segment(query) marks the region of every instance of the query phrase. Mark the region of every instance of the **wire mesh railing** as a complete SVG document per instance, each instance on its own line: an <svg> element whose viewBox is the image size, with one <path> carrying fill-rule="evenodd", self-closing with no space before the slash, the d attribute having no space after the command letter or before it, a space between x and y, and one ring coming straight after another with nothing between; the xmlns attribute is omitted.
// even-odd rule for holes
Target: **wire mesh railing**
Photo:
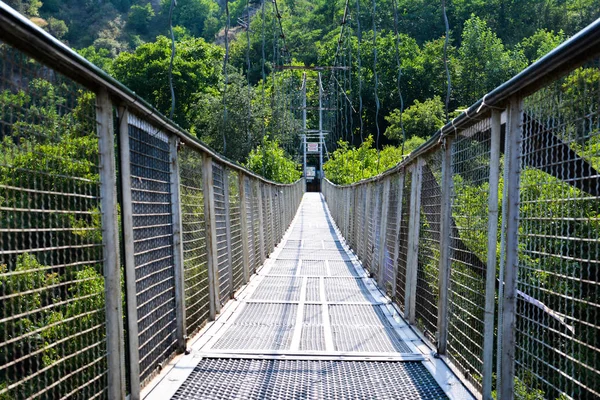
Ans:
<svg viewBox="0 0 600 400"><path fill-rule="evenodd" d="M212 152L157 112L144 101L0 2L0 304L0 399L98 398L139 399L142 390L177 354L185 351L187 340L216 316L225 302L243 286L279 242L293 218L304 191L302 180L288 186L270 182Z"/></svg>
<svg viewBox="0 0 600 400"><path fill-rule="evenodd" d="M600 51L600 20L589 27L502 86L494 90L434 135L428 142L395 167L379 176L341 187L325 180L322 189L332 216L365 267L379 271L375 276L381 287L409 321L429 342L474 394L485 399L594 399L600 397L600 172ZM387 227L377 229L383 219ZM344 229L349 217L351 229Z"/></svg>

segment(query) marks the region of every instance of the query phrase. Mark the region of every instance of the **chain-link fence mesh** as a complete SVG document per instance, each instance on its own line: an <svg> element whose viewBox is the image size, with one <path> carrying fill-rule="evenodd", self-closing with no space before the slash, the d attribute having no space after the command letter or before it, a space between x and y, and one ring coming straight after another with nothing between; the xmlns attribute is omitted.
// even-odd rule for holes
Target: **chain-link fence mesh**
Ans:
<svg viewBox="0 0 600 400"><path fill-rule="evenodd" d="M230 255L228 244L229 219L228 210L228 204L229 200L226 196L226 185L228 185L228 180L227 171L225 167L217 163L213 163L214 208L215 210L216 232L217 256L217 265L219 293L219 298L222 305L232 296L231 285Z"/></svg>
<svg viewBox="0 0 600 400"><path fill-rule="evenodd" d="M379 256L381 249L381 240L382 242L381 233L382 215L384 200L383 201L384 190L384 186L383 182L380 182L374 186L374 200L375 202L373 206L374 212L372 227L372 234L373 240L370 267L370 271L376 276L378 276L380 271L379 260Z"/></svg>
<svg viewBox="0 0 600 400"><path fill-rule="evenodd" d="M388 202L388 209L387 220L383 222L386 224L384 255L382 269L383 267L382 280L381 285L387 295L393 298L395 289L395 269L396 257L398 246L398 227L399 217L398 213L399 209L400 189L400 181L398 176L393 176L390 178L390 188Z"/></svg>
<svg viewBox="0 0 600 400"><path fill-rule="evenodd" d="M242 286L244 280L242 238L241 225L241 205L239 191L239 177L238 172L231 170L229 172L229 209L230 229L231 259L232 281L234 291L238 289Z"/></svg>
<svg viewBox="0 0 600 400"><path fill-rule="evenodd" d="M253 235L254 241L254 258L255 262L253 267L255 271L262 263L261 242L262 238L260 232L261 232L260 227L261 226L260 213L259 195L260 185L258 182L252 182L251 184L252 192L251 190L252 196Z"/></svg>
<svg viewBox="0 0 600 400"><path fill-rule="evenodd" d="M405 311L406 278L408 254L409 214L410 216L412 178L413 174L412 171L407 171L404 176L402 195L402 201L400 217L400 227L398 239L398 254L396 276L396 288L394 300L397 303L401 310Z"/></svg>
<svg viewBox="0 0 600 400"><path fill-rule="evenodd" d="M96 132L95 95L53 70L38 63L5 43L0 42L0 398L55 398L75 393L82 398L106 397L105 291L103 274L102 231L100 220L100 187L98 139Z"/></svg>
<svg viewBox="0 0 600 400"><path fill-rule="evenodd" d="M190 337L208 321L210 308L206 238L205 203L202 170L202 154L188 147L184 147L179 153L180 192L184 273L185 288L186 322L187 333Z"/></svg>
<svg viewBox="0 0 600 400"><path fill-rule="evenodd" d="M480 388L483 362L484 318L486 275L489 185L490 137L489 119L485 119L460 132L452 143L452 177L454 185L451 218L451 252L448 341L448 353L472 384Z"/></svg>
<svg viewBox="0 0 600 400"><path fill-rule="evenodd" d="M520 398L558 398L591 399L600 397L600 172L600 63L596 60L530 96L524 100L520 198L519 263L518 284L515 395Z"/></svg>
<svg viewBox="0 0 600 400"><path fill-rule="evenodd" d="M171 197L170 145L167 135L152 125L130 114L128 124L128 132L130 152L130 188L132 204L133 239L137 309L140 373L141 380L149 378L159 368L159 364L169 358L175 351L176 336L175 305L175 277L173 251L173 223Z"/></svg>
<svg viewBox="0 0 600 400"><path fill-rule="evenodd" d="M434 343L437 339L438 307L439 295L438 291L440 250L441 197L442 151L439 150L426 156L422 171L422 183L421 194L419 239L416 294L416 323L425 335Z"/></svg>
<svg viewBox="0 0 600 400"><path fill-rule="evenodd" d="M248 249L248 269L250 274L254 273L257 267L256 262L258 253L256 245L258 244L255 235L255 220L254 205L256 201L253 190L253 184L249 177L242 177L244 187L245 197L245 203L240 206L245 208L246 222L246 233Z"/></svg>

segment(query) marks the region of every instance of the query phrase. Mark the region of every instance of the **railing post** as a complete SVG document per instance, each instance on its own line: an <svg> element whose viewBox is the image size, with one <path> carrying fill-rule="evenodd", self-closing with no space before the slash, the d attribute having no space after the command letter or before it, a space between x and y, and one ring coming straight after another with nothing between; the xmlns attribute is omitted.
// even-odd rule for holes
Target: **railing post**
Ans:
<svg viewBox="0 0 600 400"><path fill-rule="evenodd" d="M108 394L109 400L117 400L125 397L125 364L123 336L123 314L121 298L121 278L119 254L120 253L117 202L116 158L115 157L113 115L113 105L106 90L102 90L97 94L96 103L97 132L99 140L100 168L101 217L102 227L106 312L106 331Z"/></svg>
<svg viewBox="0 0 600 400"><path fill-rule="evenodd" d="M411 185L411 205L409 222L407 254L406 277L405 302L405 316L410 324L415 324L416 293L418 265L418 249L419 243L421 198L422 176L422 170L424 162L424 158L419 158L417 161L413 171L413 175Z"/></svg>
<svg viewBox="0 0 600 400"><path fill-rule="evenodd" d="M443 141L442 171L441 186L440 238L440 255L438 277L438 289L439 293L438 304L437 344L437 352L441 355L446 354L447 349L448 327L448 310L449 298L448 294L450 281L451 262L450 260L452 208L453 182L452 161L452 153L453 139L447 136Z"/></svg>
<svg viewBox="0 0 600 400"><path fill-rule="evenodd" d="M246 190L245 186L245 182L246 176L240 173L238 181L239 185L240 209L241 237L242 242L243 264L243 271L244 283L248 282L250 276L249 272L250 268L249 263L248 223L248 218L246 206L247 198Z"/></svg>
<svg viewBox="0 0 600 400"><path fill-rule="evenodd" d="M362 241L362 246L363 250L361 256L363 263L364 268L370 267L367 262L370 249L368 248L369 238L370 233L369 230L369 225L371 217L371 211L370 213L371 203L371 185L367 183L366 186L364 204L364 221L363 225L364 233Z"/></svg>
<svg viewBox="0 0 600 400"><path fill-rule="evenodd" d="M508 113L505 146L505 165L506 170L503 195L506 200L506 221L502 221L505 231L504 283L502 304L501 351L498 355L501 359L499 372L501 382L498 386L498 398L510 400L514 398L515 358L516 340L516 313L517 293L516 289L518 266L518 242L520 187L520 167L522 131L522 99L514 97L510 101Z"/></svg>
<svg viewBox="0 0 600 400"><path fill-rule="evenodd" d="M486 289L484 323L483 365L482 382L483 400L492 400L492 384L494 341L494 323L496 284L497 247L498 213L498 195L500 171L501 114L498 109L493 109L491 116L491 138L490 161L489 184L488 221L488 248L486 274Z"/></svg>
<svg viewBox="0 0 600 400"><path fill-rule="evenodd" d="M396 214L397 216L396 221L396 225L394 233L394 249L393 258L392 262L394 266L394 273L393 280L391 284L391 297L395 298L397 289L396 285L398 269L398 260L400 248L400 244L399 237L402 220L403 200L404 189L405 171L401 171L398 177L398 191L397 195L398 197Z"/></svg>
<svg viewBox="0 0 600 400"><path fill-rule="evenodd" d="M223 167L223 174L224 196L224 209L226 230L227 262L228 268L229 282L229 286L230 298L233 298L234 291L233 272L233 265L231 235L230 196L229 179L229 175L230 171L227 167Z"/></svg>
<svg viewBox="0 0 600 400"><path fill-rule="evenodd" d="M388 218L389 204L391 182L390 179L385 179L383 183L383 193L381 218L379 235L380 241L378 259L378 276L377 281L380 286L384 288L384 273L385 269L384 267L386 246L387 226L386 222Z"/></svg>
<svg viewBox="0 0 600 400"><path fill-rule="evenodd" d="M125 107L119 107L119 144L122 193L122 219L124 246L126 295L129 354L129 367L130 399L135 400L140 399L139 341L137 304L136 277L134 250L133 215L131 188L130 150L129 133L129 113Z"/></svg>
<svg viewBox="0 0 600 400"><path fill-rule="evenodd" d="M254 182L257 186L257 199L259 227L259 244L261 259L261 264L265 263L266 257L264 228L263 203L263 199L261 183L260 181Z"/></svg>
<svg viewBox="0 0 600 400"><path fill-rule="evenodd" d="M176 318L176 327L177 347L179 352L183 353L186 349L186 320L185 287L184 265L183 252L182 228L181 209L180 182L178 155L178 151L180 139L172 134L169 138L170 151L171 185L171 203L173 231L173 241L174 279Z"/></svg>
<svg viewBox="0 0 600 400"><path fill-rule="evenodd" d="M214 203L214 190L212 158L203 152L203 164L202 168L203 180L204 206L205 213L207 260L208 279L209 293L209 315L211 320L215 319L217 313L220 312L220 305L218 289L218 260L217 256L215 208Z"/></svg>

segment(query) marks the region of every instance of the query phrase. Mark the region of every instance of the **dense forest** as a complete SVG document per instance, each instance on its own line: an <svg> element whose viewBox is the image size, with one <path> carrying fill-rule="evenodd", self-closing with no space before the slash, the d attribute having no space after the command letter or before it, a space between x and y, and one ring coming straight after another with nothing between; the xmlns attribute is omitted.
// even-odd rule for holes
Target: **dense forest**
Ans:
<svg viewBox="0 0 600 400"><path fill-rule="evenodd" d="M383 164L377 151L388 145L400 146L405 139L404 153L410 151L446 122L447 114L451 117L518 72L598 17L600 10L596 0L448 1L446 10L450 28L447 61L451 82L451 91L446 110L447 81L444 60L445 31L442 2L398 0L380 0L374 9L371 1L281 0L276 3L246 0L222 1L206 0L178 0L170 18L171 1L167 0L9 0L8 4L28 16L34 22L79 51L84 56L116 77L168 116L171 105L168 71L170 58L170 21L173 26L176 52L173 70L176 104L172 120L233 160L246 164L250 152L269 138L284 148L287 156L298 156L300 115L297 111L300 99L301 73L297 71L280 71L276 67L286 64L313 66L338 65L349 69L334 73L324 73L325 91L346 97L356 111L347 116L327 114L331 152L342 139L348 152L369 147L375 152L362 151L362 170L370 172L331 174L339 167L329 166L331 178L352 176L358 179L383 171L402 158L402 150L388 150ZM370 153L377 155L376 169L368 166ZM316 85L308 88L309 101L315 101ZM317 124L315 115L309 115L309 127ZM339 36L342 21L346 34Z"/></svg>

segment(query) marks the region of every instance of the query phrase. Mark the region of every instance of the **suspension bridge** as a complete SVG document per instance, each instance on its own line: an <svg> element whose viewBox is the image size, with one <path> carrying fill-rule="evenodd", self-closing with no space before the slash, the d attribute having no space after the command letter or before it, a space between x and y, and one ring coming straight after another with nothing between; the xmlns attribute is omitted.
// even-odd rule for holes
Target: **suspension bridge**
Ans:
<svg viewBox="0 0 600 400"><path fill-rule="evenodd" d="M143 399L266 398L591 399L600 397L600 173L600 68L600 19L465 110L397 166L373 178L340 187L319 174L321 193L306 193L306 179L287 185L271 182L222 157L177 126L131 91L0 1L0 93L2 149L0 159L0 399Z"/></svg>

